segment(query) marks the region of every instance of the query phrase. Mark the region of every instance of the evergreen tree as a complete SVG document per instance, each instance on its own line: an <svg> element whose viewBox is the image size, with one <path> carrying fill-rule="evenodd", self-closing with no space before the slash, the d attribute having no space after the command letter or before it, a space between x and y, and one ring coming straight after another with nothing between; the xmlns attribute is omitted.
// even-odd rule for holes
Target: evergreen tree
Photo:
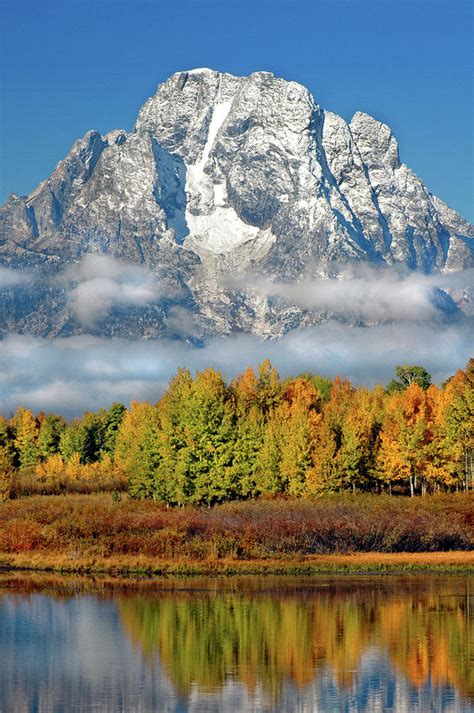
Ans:
<svg viewBox="0 0 474 713"><path fill-rule="evenodd" d="M234 439L233 468L234 472L233 478L238 485L238 495L242 497L250 497L256 495L258 491L255 473L255 465L258 454L263 444L265 425L264 415L258 401L258 380L253 370L249 367L244 374L239 376L232 385L234 397L236 420Z"/></svg>

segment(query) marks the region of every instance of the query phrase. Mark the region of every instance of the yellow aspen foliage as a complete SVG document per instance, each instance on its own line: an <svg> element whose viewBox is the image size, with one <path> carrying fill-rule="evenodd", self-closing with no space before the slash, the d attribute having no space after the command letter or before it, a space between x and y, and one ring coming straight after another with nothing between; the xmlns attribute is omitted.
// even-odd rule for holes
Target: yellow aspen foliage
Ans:
<svg viewBox="0 0 474 713"><path fill-rule="evenodd" d="M76 452L71 455L66 465L65 473L68 480L73 482L80 480L83 470L81 464L80 454Z"/></svg>
<svg viewBox="0 0 474 713"><path fill-rule="evenodd" d="M36 465L35 470L35 474L40 481L47 483L57 484L65 474L66 468L63 460L60 454L57 453L50 456L47 460Z"/></svg>
<svg viewBox="0 0 474 713"><path fill-rule="evenodd" d="M19 407L13 419L15 434L14 446L18 453L18 456L20 469L27 469L35 466L38 458L38 444L39 424L32 414L31 410Z"/></svg>
<svg viewBox="0 0 474 713"><path fill-rule="evenodd" d="M312 463L311 456L316 430L321 418L320 411L322 403L321 395L311 382L302 378L296 378L287 385L282 396L282 401L275 411L275 416L281 427L281 442L280 447L281 457L279 466L282 480L286 485L287 492L292 495L300 495L304 493L306 488L306 474Z"/></svg>
<svg viewBox="0 0 474 713"><path fill-rule="evenodd" d="M418 482L423 492L427 474L426 469L428 458L430 438L430 428L427 396L424 390L414 382L406 390L394 394L387 402L385 418L381 434L381 446L378 458L378 465L381 478L387 482L407 481L410 488L410 494L414 495Z"/></svg>
<svg viewBox="0 0 474 713"><path fill-rule="evenodd" d="M6 453L0 449L0 503L2 503L9 499L11 490L12 477L14 472L11 462Z"/></svg>
<svg viewBox="0 0 474 713"><path fill-rule="evenodd" d="M132 474L142 460L143 442L145 433L151 424L157 420L156 408L147 402L142 402L132 401L129 410L125 413L117 434L115 448L114 462L118 469L125 473Z"/></svg>
<svg viewBox="0 0 474 713"><path fill-rule="evenodd" d="M258 380L253 369L249 366L244 373L239 375L235 381L234 386L238 401L242 401L247 406L255 402L257 398L258 390Z"/></svg>

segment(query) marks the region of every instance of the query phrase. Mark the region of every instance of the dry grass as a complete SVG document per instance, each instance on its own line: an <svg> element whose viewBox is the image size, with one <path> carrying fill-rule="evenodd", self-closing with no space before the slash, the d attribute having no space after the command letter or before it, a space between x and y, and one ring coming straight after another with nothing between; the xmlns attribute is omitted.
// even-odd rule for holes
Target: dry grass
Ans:
<svg viewBox="0 0 474 713"><path fill-rule="evenodd" d="M286 499L250 501L221 505L208 510L191 508L169 509L151 502L124 500L115 503L109 494L93 495L36 496L7 502L0 507L0 562L6 566L75 571L193 572L260 571L295 572L325 568L362 569L472 566L472 551L474 547L474 494L447 495L413 499L376 496L340 496L309 500Z"/></svg>
<svg viewBox="0 0 474 713"><path fill-rule="evenodd" d="M127 574L162 575L289 574L343 573L370 572L409 572L425 570L436 571L474 571L474 551L468 552L388 553L354 553L349 555L335 554L300 557L278 557L263 560L209 559L194 561L188 559L168 560L143 556L82 557L74 559L60 553L47 553L37 552L28 554L0 555L0 570L12 570L51 571L69 573L122 575Z"/></svg>

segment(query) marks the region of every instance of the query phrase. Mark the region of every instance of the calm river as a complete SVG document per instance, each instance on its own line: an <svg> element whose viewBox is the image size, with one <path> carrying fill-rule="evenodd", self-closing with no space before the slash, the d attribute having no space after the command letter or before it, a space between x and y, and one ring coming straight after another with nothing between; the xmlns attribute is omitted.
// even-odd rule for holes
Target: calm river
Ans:
<svg viewBox="0 0 474 713"><path fill-rule="evenodd" d="M394 712L474 711L474 577L453 575L290 577L254 577L219 579L164 579L119 585L111 580L0 574L0 713L147 712L224 711L234 713L253 711Z"/></svg>

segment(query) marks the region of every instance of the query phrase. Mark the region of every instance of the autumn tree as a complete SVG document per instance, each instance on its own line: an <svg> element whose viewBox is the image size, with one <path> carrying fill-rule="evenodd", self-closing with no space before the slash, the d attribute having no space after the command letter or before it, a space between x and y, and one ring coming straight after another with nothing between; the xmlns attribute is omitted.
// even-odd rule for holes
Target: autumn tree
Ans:
<svg viewBox="0 0 474 713"><path fill-rule="evenodd" d="M49 414L40 419L40 424L37 443L40 459L47 460L50 456L59 452L59 448L61 436L66 428L66 421L60 416L53 414Z"/></svg>
<svg viewBox="0 0 474 713"><path fill-rule="evenodd" d="M22 470L34 467L38 461L39 455L38 441L39 429L38 421L33 415L31 410L19 407L12 420L15 434L14 445L17 456L18 467Z"/></svg>
<svg viewBox="0 0 474 713"><path fill-rule="evenodd" d="M322 397L311 381L304 378L297 378L287 383L282 395L281 403L275 411L275 416L280 425L280 444L281 454L279 466L281 480L290 495L301 495L305 492L306 482L306 475L312 464L312 454L317 426L321 417Z"/></svg>
<svg viewBox="0 0 474 713"><path fill-rule="evenodd" d="M426 471L430 441L430 429L428 403L425 391L418 384L413 383L404 391L393 394L387 403L385 417L381 433L381 447L378 459L378 465L381 476L388 484L399 481L408 483L411 497L415 492L419 481L423 492L426 482Z"/></svg>
<svg viewBox="0 0 474 713"><path fill-rule="evenodd" d="M445 387L442 410L443 424L443 447L446 454L450 470L454 478L462 479L465 488L474 487L474 471L473 467L474 459L474 360L470 359L464 371L460 370L456 373Z"/></svg>
<svg viewBox="0 0 474 713"><path fill-rule="evenodd" d="M162 458L159 451L158 432L158 417L157 408L149 403L132 401L130 408L123 416L115 438L114 453L114 462L119 470L129 477L129 488L132 495L140 497L149 497L167 502L168 484L166 487L160 486L160 481L157 477L157 470Z"/></svg>

